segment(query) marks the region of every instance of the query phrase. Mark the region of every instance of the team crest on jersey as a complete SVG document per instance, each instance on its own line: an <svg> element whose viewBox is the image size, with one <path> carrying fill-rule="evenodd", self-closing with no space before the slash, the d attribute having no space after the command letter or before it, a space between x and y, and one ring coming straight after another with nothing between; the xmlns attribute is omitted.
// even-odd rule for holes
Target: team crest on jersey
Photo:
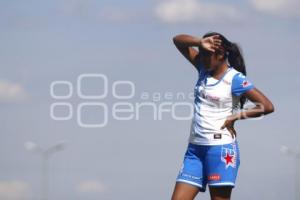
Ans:
<svg viewBox="0 0 300 200"><path fill-rule="evenodd" d="M222 147L221 154L221 159L225 164L226 169L230 166L234 168L236 167L236 161L237 157L236 152L236 147L233 143L232 147L228 148L226 148Z"/></svg>
<svg viewBox="0 0 300 200"><path fill-rule="evenodd" d="M250 85L251 84L248 80L244 80L242 84L243 87L246 87Z"/></svg>

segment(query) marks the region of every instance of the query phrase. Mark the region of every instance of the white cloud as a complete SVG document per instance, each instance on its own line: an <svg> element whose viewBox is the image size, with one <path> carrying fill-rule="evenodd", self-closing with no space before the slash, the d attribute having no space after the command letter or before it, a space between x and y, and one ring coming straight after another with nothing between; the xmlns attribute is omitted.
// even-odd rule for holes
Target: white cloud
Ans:
<svg viewBox="0 0 300 200"><path fill-rule="evenodd" d="M79 192L84 193L102 193L106 191L107 191L107 187L104 184L97 180L85 180L87 181L82 181L78 186L77 188Z"/></svg>
<svg viewBox="0 0 300 200"><path fill-rule="evenodd" d="M3 200L27 200L31 199L31 190L29 184L23 181L19 181L18 180L14 181L0 181L0 199Z"/></svg>
<svg viewBox="0 0 300 200"><path fill-rule="evenodd" d="M300 10L300 1L298 0L251 0L251 2L255 9L261 12L265 12L266 13L280 16L291 17L299 17L300 15L299 8Z"/></svg>
<svg viewBox="0 0 300 200"><path fill-rule="evenodd" d="M25 91L25 90L22 85L8 81L4 80L0 80L0 101L21 101L26 99L28 95L27 94Z"/></svg>
<svg viewBox="0 0 300 200"><path fill-rule="evenodd" d="M213 3L209 3L198 0L166 0L160 2L156 7L154 11L156 16L163 21L168 23L193 22L216 22L219 20L231 20L235 21L239 18L238 12L235 7L228 5Z"/></svg>

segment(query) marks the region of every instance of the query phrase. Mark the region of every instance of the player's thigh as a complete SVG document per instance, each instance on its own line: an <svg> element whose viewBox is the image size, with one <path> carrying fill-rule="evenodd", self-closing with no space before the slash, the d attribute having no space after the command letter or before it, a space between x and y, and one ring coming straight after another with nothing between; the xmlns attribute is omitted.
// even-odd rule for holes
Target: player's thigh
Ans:
<svg viewBox="0 0 300 200"><path fill-rule="evenodd" d="M172 200L193 200L195 198L199 191L199 187L189 184L182 182L176 182L172 196Z"/></svg>
<svg viewBox="0 0 300 200"><path fill-rule="evenodd" d="M240 163L238 149L236 145L237 143L233 144L216 145L211 147L210 147L206 155L205 164L204 169L205 167L205 172L209 186L221 187L222 186L235 186L236 178L237 178L238 170Z"/></svg>
<svg viewBox="0 0 300 200"><path fill-rule="evenodd" d="M209 188L211 200L230 200L232 190L232 186L209 186Z"/></svg>

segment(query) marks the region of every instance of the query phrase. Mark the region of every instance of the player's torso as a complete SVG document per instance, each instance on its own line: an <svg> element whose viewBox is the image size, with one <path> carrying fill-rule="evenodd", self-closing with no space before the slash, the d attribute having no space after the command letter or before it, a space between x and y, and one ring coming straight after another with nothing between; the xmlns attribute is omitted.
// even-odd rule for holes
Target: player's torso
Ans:
<svg viewBox="0 0 300 200"><path fill-rule="evenodd" d="M222 130L220 129L223 124L228 116L232 114L234 108L238 105L239 100L240 99L232 95L231 88L233 76L238 72L231 67L227 71L219 81L210 76L208 72L204 71L204 70L200 72L198 81L194 89L195 100L194 113L194 118L192 124L191 136L192 136L194 143L209 144L215 144L228 143L232 141L231 135L227 129ZM221 138L213 138L216 136L213 134L222 134Z"/></svg>

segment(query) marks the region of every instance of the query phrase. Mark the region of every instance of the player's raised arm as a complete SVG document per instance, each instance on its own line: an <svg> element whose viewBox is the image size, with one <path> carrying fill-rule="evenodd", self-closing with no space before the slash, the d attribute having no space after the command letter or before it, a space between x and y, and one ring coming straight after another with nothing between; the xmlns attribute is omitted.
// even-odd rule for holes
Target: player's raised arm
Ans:
<svg viewBox="0 0 300 200"><path fill-rule="evenodd" d="M186 59L197 68L198 64L199 64L200 60L201 53L192 47L201 47L199 48L207 51L214 52L221 44L221 40L220 40L218 35L213 36L205 38L196 37L189 35L184 34L180 34L173 37L173 41L175 45L177 48Z"/></svg>

